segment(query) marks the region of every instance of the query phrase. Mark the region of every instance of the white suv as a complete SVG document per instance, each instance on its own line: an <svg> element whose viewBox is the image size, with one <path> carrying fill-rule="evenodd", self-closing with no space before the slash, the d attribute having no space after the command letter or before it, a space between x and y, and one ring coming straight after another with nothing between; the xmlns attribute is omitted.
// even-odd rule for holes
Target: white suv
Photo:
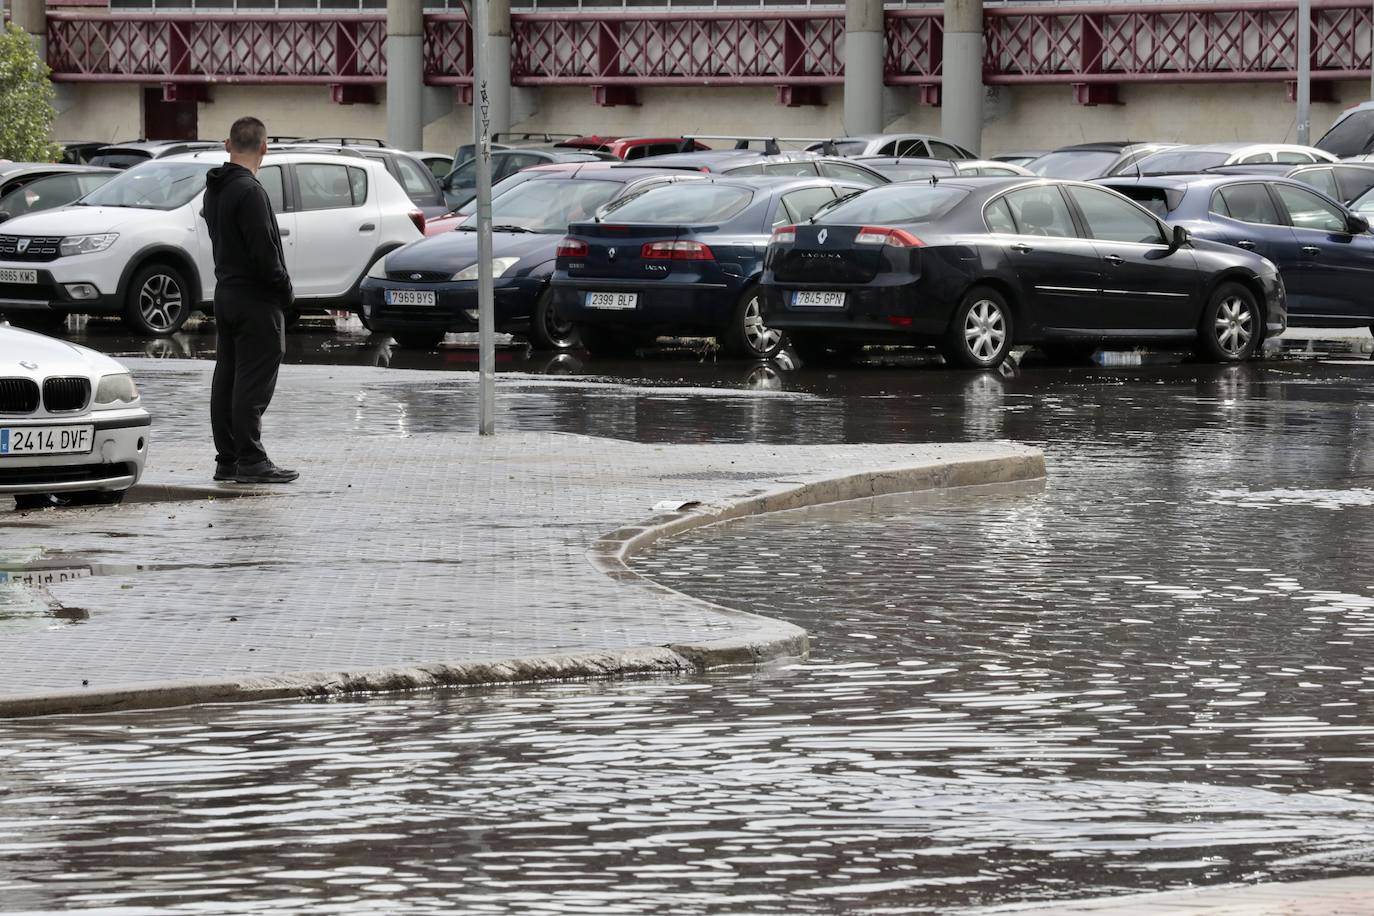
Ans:
<svg viewBox="0 0 1374 916"><path fill-rule="evenodd" d="M70 313L121 314L132 328L143 334L166 335L175 332L197 306L211 310L215 284L211 244L201 210L207 172L228 159L226 153L215 151L165 157L130 169L69 207L15 218L0 226L0 311L16 318L62 317ZM424 217L381 163L355 156L326 153L282 153L269 156L258 173L276 214L298 306L358 308L358 284L378 257L423 235Z"/></svg>

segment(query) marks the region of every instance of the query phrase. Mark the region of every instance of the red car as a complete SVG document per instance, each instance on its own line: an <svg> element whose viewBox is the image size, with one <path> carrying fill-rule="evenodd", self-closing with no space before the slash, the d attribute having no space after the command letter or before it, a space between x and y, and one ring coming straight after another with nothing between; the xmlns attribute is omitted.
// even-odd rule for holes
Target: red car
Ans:
<svg viewBox="0 0 1374 916"><path fill-rule="evenodd" d="M588 135L558 142L555 146L607 153L626 161L652 156L689 151L706 150L710 148L696 141L685 141L681 138L645 137L619 137ZM690 146L684 147L684 142L690 142Z"/></svg>

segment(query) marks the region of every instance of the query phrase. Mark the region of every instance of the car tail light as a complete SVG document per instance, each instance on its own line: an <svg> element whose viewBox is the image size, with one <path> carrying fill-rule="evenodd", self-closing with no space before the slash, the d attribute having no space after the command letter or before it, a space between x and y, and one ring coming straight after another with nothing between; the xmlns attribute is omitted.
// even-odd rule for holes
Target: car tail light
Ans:
<svg viewBox="0 0 1374 916"><path fill-rule="evenodd" d="M855 244L874 245L886 245L909 248L921 247L925 244L920 239L901 229L886 227L862 227L855 238Z"/></svg>
<svg viewBox="0 0 1374 916"><path fill-rule="evenodd" d="M774 230L771 240L772 243L783 244L791 244L795 243L796 233L796 225L787 225Z"/></svg>
<svg viewBox="0 0 1374 916"><path fill-rule="evenodd" d="M409 218L419 231L423 234L426 226L426 219L422 210L414 209L408 212Z"/></svg>
<svg viewBox="0 0 1374 916"><path fill-rule="evenodd" d="M914 322L913 318L909 316L899 316L893 315L887 317L887 321L891 324L896 327L908 328L913 326Z"/></svg>
<svg viewBox="0 0 1374 916"><path fill-rule="evenodd" d="M641 258L647 260L658 260L667 259L674 260L707 261L714 260L714 254L708 246L702 243L693 241L658 241L644 244L641 250Z"/></svg>
<svg viewBox="0 0 1374 916"><path fill-rule="evenodd" d="M565 237L558 245L556 252L556 257L586 257L589 251L589 247L585 241L569 237Z"/></svg>

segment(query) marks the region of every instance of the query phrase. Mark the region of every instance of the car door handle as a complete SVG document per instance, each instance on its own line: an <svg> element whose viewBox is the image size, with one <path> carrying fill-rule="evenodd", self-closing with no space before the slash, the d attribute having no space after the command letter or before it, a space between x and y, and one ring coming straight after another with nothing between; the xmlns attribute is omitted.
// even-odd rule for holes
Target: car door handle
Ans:
<svg viewBox="0 0 1374 916"><path fill-rule="evenodd" d="M1023 243L1015 243L1010 246L1010 250L1020 253L1028 253L1032 251L1032 247Z"/></svg>
<svg viewBox="0 0 1374 916"><path fill-rule="evenodd" d="M360 226L359 231L362 232L368 232L375 231L376 227L374 223L365 223Z"/></svg>
<svg viewBox="0 0 1374 916"><path fill-rule="evenodd" d="M1112 254L1104 257L1105 261L1114 266L1118 266L1124 263L1125 259L1123 257Z"/></svg>
<svg viewBox="0 0 1374 916"><path fill-rule="evenodd" d="M283 238L289 237L291 233L290 229L286 228L279 228L279 236Z"/></svg>
<svg viewBox="0 0 1374 916"><path fill-rule="evenodd" d="M1235 243L1238 248L1250 251L1254 251L1257 247L1254 242L1247 240L1243 240Z"/></svg>
<svg viewBox="0 0 1374 916"><path fill-rule="evenodd" d="M1300 251L1305 255L1314 257L1320 254L1320 249L1315 246L1303 246Z"/></svg>

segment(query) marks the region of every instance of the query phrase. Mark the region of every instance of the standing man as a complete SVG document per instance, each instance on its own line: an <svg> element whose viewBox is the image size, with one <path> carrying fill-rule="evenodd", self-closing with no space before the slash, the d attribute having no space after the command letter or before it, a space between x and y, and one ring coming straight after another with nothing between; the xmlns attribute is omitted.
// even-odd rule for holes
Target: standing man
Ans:
<svg viewBox="0 0 1374 916"><path fill-rule="evenodd" d="M285 311L292 305L293 293L277 225L268 195L255 176L267 151L265 123L254 117L243 117L233 123L225 146L230 162L209 171L202 212L212 242L216 281L214 308L217 330L217 355L211 394L211 422L217 455L214 480L244 483L287 483L298 479L298 471L278 467L268 457L261 442L261 419L272 398L285 347Z"/></svg>

